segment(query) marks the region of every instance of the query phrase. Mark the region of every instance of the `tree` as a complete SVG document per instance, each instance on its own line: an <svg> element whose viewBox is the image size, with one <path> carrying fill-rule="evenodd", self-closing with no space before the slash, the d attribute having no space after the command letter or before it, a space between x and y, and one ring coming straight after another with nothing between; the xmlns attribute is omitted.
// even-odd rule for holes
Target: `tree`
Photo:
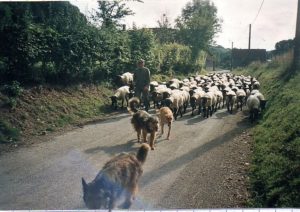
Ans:
<svg viewBox="0 0 300 212"><path fill-rule="evenodd" d="M155 48L155 37L152 31L153 30L146 29L142 28L144 29L136 29L129 32L130 43L131 57L131 66L127 67L132 69L136 68L136 62L141 58L145 60L146 62L146 66L150 69L151 73L155 72L158 66L157 62L154 55L153 51Z"/></svg>
<svg viewBox="0 0 300 212"><path fill-rule="evenodd" d="M230 69L231 63L231 49L228 49L223 47L219 45L215 46L211 46L209 47L209 51L213 56L215 60L216 64L216 66L225 69Z"/></svg>
<svg viewBox="0 0 300 212"><path fill-rule="evenodd" d="M108 28L114 26L120 26L120 20L121 20L125 17L131 15L135 14L134 13L131 9L126 6L126 4L116 0L112 1L99 0L98 3L98 7L99 11L96 11L96 15L95 15L91 18L93 18L95 22L100 22L101 27Z"/></svg>
<svg viewBox="0 0 300 212"><path fill-rule="evenodd" d="M288 40L284 40L280 41L275 44L275 53L277 54L281 54L286 52L294 47L294 40L290 39Z"/></svg>
<svg viewBox="0 0 300 212"><path fill-rule="evenodd" d="M194 0L188 3L182 11L182 14L176 20L176 26L179 30L179 38L178 38L180 42L191 47L194 60L198 57L200 50L207 50L210 44L212 44L214 36L217 33L222 29L220 24L221 20L217 17L217 9L214 4L207 0Z"/></svg>
<svg viewBox="0 0 300 212"><path fill-rule="evenodd" d="M163 14L161 17L161 19L157 21L159 28L155 29L154 32L160 43L171 43L175 41L175 29L171 28L171 24L169 20L169 19L166 14Z"/></svg>
<svg viewBox="0 0 300 212"><path fill-rule="evenodd" d="M161 16L161 20L158 20L157 22L159 26L159 28L171 28L171 25L168 18L166 14L164 14Z"/></svg>

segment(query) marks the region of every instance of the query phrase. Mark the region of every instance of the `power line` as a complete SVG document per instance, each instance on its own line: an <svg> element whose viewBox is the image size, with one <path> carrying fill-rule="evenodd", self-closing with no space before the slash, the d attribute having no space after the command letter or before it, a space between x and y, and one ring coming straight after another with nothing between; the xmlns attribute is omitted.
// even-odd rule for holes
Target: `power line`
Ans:
<svg viewBox="0 0 300 212"><path fill-rule="evenodd" d="M255 22L257 18L260 13L261 10L264 3L264 0L262 0L262 2L259 9L257 14L253 21L252 22L253 25L254 23Z"/></svg>

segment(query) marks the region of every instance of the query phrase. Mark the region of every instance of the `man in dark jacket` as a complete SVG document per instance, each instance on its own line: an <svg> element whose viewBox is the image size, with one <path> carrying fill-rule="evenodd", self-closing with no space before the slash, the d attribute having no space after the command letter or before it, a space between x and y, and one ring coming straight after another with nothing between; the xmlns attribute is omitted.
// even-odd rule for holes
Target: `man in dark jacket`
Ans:
<svg viewBox="0 0 300 212"><path fill-rule="evenodd" d="M144 100L140 102L143 102L145 107L145 110L148 111L149 107L149 94L150 76L150 70L143 65L145 65L145 61L141 59L142 60L139 60L137 64L137 68L134 73L134 77L133 81L135 88L135 96L142 100Z"/></svg>

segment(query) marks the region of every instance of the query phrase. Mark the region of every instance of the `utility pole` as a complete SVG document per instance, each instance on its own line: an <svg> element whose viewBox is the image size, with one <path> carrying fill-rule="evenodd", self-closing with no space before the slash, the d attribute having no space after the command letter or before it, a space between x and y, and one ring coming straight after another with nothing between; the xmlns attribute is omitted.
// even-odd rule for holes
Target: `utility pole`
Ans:
<svg viewBox="0 0 300 212"><path fill-rule="evenodd" d="M296 70L294 69L300 69L300 0L298 0L297 18L296 27L296 32L294 41L295 43L294 49L294 53L293 68L295 72Z"/></svg>
<svg viewBox="0 0 300 212"><path fill-rule="evenodd" d="M248 46L248 50L250 50L251 46L251 23L249 26L249 39Z"/></svg>

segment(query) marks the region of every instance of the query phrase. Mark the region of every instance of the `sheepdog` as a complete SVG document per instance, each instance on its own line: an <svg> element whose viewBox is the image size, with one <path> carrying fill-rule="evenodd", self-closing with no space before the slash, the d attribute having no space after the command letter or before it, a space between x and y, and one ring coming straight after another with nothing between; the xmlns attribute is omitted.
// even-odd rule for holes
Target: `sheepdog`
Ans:
<svg viewBox="0 0 300 212"><path fill-rule="evenodd" d="M109 212L116 207L117 201L123 199L120 197L125 197L125 200L120 208L129 209L132 203L136 196L138 189L137 183L143 172L142 166L146 160L150 147L148 144L142 144L137 153L136 154L130 153L122 153L108 161L92 182L88 183L82 177L83 195L83 199L86 205L90 209L109 209Z"/></svg>
<svg viewBox="0 0 300 212"><path fill-rule="evenodd" d="M161 135L163 135L164 131L164 124L167 124L168 126L168 131L167 140L169 140L170 136L171 127L173 120L173 115L172 110L168 107L164 107L160 108L157 112L157 114L159 118L161 129Z"/></svg>
<svg viewBox="0 0 300 212"><path fill-rule="evenodd" d="M142 133L144 143L147 143L147 135L149 132L150 136L150 144L151 150L154 150L154 143L156 138L156 134L158 130L158 121L157 117L151 116L150 114L143 110L137 110L137 106L140 104L140 100L136 97L134 97L130 99L128 104L129 104L128 110L130 114L132 114L131 124L132 124L134 128L137 133L138 142L141 142L140 138Z"/></svg>

